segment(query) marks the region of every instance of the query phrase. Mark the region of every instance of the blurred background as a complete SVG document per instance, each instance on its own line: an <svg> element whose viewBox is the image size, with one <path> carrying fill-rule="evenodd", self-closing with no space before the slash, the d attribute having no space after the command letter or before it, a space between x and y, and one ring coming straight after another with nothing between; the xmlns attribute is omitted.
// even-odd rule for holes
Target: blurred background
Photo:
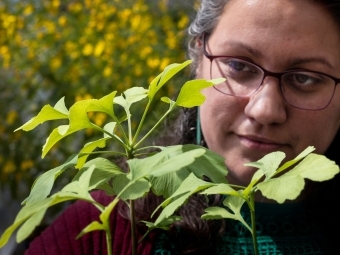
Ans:
<svg viewBox="0 0 340 255"><path fill-rule="evenodd" d="M44 105L49 104L53 106L61 97L65 96L66 107L70 107L75 101L91 98L99 98L115 90L120 92L132 86L140 86L147 88L150 81L171 63L180 63L186 59L186 28L194 14L195 0L73 0L66 1L55 0L0 0L0 216L0 235L13 221L20 207L21 201L28 196L33 181L43 172L62 164L70 155L79 151L83 145L101 135L90 130L85 131L62 140L45 158L41 160L41 151L47 137L57 123L47 123L29 132L12 132L38 113ZM164 88L164 93L173 96L184 82L189 79L188 73L183 72ZM14 239L0 251L0 255L22 254L23 245L17 246ZM106 121L106 115L98 113L91 116L92 120L99 126ZM160 106L155 104L152 109L155 119L159 114ZM69 177L66 173L59 181L59 186L68 181Z"/></svg>

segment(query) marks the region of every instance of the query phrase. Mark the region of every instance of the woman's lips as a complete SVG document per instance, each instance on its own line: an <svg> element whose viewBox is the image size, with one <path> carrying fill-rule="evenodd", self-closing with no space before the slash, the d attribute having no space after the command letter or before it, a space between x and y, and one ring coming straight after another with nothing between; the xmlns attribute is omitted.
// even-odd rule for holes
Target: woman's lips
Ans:
<svg viewBox="0 0 340 255"><path fill-rule="evenodd" d="M269 153L270 152L277 151L281 146L282 148L283 144L275 142L275 141L265 138L254 136L242 135L238 135L239 138L241 142L245 147L249 149L256 150L263 152Z"/></svg>

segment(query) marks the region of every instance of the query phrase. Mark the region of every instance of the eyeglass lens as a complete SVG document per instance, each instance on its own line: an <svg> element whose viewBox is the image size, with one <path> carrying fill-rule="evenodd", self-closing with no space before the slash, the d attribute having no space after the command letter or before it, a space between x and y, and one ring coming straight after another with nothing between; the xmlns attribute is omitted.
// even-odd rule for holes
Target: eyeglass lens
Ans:
<svg viewBox="0 0 340 255"><path fill-rule="evenodd" d="M280 82L280 89L285 100L291 105L298 108L312 110L316 110L325 108L331 100L334 93L335 85L335 81L327 76L317 73L306 71L293 71L282 74ZM265 72L259 67L247 61L241 59L229 57L216 57L211 62L211 78L223 77L227 79L225 82L215 86L216 89L227 95L245 97L252 95L261 85L265 77Z"/></svg>

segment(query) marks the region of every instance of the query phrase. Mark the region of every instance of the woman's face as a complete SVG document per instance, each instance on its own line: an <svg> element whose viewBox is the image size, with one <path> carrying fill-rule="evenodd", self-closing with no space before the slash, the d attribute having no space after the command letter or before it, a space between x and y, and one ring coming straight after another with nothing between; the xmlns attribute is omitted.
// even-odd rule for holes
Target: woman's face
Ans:
<svg viewBox="0 0 340 255"><path fill-rule="evenodd" d="M212 87L203 91L206 96L206 101L201 107L200 114L204 136L209 148L225 157L229 173L228 178L231 183L247 185L255 170L252 168L243 166L244 163L256 161L270 152L277 151L283 151L288 159L292 159L308 146L315 146L317 153L324 153L339 129L340 121L340 87L336 88L334 96L328 107L322 110L312 111L297 109L287 104L281 95L278 78L268 76L257 91L249 97L234 97L223 94ZM272 72L282 72L290 69L303 68L328 74L340 78L340 40L339 29L331 16L322 6L303 0L277 0L273 1L263 0L234 0L229 2L215 29L207 40L207 50L210 55L224 55L242 57L255 63ZM210 79L210 60L203 56L197 71L197 78Z"/></svg>

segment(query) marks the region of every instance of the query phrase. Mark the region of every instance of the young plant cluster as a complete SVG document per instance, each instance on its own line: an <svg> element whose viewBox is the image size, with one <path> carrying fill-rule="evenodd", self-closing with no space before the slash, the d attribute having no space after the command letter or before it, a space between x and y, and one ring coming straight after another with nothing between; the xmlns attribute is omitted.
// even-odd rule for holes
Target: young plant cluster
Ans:
<svg viewBox="0 0 340 255"><path fill-rule="evenodd" d="M256 238L254 193L260 191L266 197L281 203L288 199L294 200L303 190L306 178L315 181L323 181L333 178L339 171L339 167L325 157L312 153L314 147L309 147L294 159L283 164L280 164L286 155L282 152L272 152L256 162L245 164L258 169L248 186L242 187L228 183L226 177L228 172L225 166L224 158L205 148L195 145L155 146L149 145L141 146L167 116L177 107L196 107L202 104L205 99L200 90L224 81L222 79L208 80L190 80L183 85L175 101L163 96L162 101L168 104L169 108L148 132L143 129L146 117L157 92L177 73L188 65L190 61L179 64L171 64L149 84L149 88L135 87L128 89L118 96L116 91L99 99L90 99L77 102L67 110L62 97L53 108L49 105L44 106L37 116L33 118L17 130L29 131L46 121L65 119L69 121L69 125L62 125L53 130L43 147L42 156L46 155L56 143L67 136L79 131L90 128L103 133L103 137L98 140L85 144L78 154L73 155L62 165L46 172L37 179L14 222L0 237L0 248L6 244L13 233L18 230L16 240L20 242L27 238L40 223L49 207L62 202L74 200L83 200L93 204L100 212L99 220L91 223L79 233L78 238L89 232L101 230L106 232L108 255L112 254L112 240L109 219L119 200L125 201L130 206L132 242L132 253L136 254L137 243L135 231L135 222L134 201L152 192L158 196L163 196L164 200L155 211L162 210L154 222L145 222L150 231L156 228L168 229L174 222L181 219L175 212L195 193L206 195L223 194L223 206L207 208L202 218L208 220L226 218L241 221L252 233L255 253L258 254ZM73 167L79 170L70 183L54 194L50 194L55 181L63 172ZM131 106L138 103L146 105L137 129L133 130L131 123ZM115 197L110 204L105 206L94 200L91 195L92 190L102 190ZM101 112L106 114L113 120L100 127L91 122L88 116L88 112ZM97 155L110 153L127 159L128 171L123 171L117 164ZM245 202L251 211L251 226L244 220L240 211ZM112 151L100 150L111 141L122 150ZM115 110L117 106L124 108L124 116L117 116ZM95 155L94 159L88 160L89 155ZM150 148L156 149L150 154Z"/></svg>

